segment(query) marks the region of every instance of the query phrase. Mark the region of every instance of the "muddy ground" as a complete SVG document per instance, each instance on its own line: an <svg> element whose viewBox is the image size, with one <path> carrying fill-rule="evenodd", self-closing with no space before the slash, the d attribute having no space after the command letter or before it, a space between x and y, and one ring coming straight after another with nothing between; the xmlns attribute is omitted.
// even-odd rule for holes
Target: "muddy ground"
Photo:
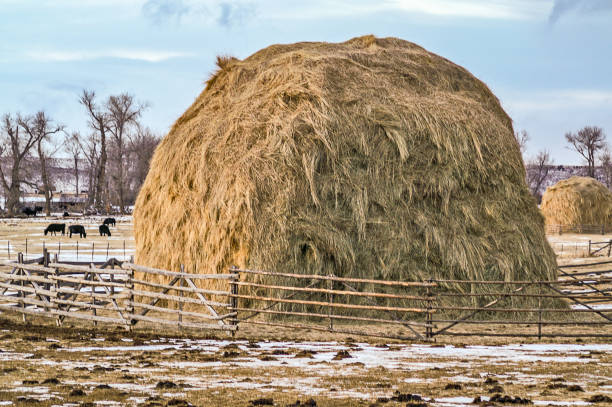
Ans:
<svg viewBox="0 0 612 407"><path fill-rule="evenodd" d="M311 330L300 330L244 324L234 338L223 333L164 331L152 326L140 328L133 333L101 324L95 329L88 323L68 320L62 329L55 328L52 321L29 317L25 324L19 315L0 313L0 405L31 406L248 406L265 405L288 406L400 406L523 405L612 405L612 342L587 338L527 340L513 338L441 337L435 343L405 342L333 334ZM24 244L26 236L33 253L41 252L43 242L53 253L56 246L62 245L61 260L75 260L74 238L44 238L40 230L49 220L38 219L34 221L8 220L0 222L0 239L11 240L15 250ZM113 240L95 237L93 231L83 242L101 247L93 253L97 260L106 256L106 244L113 241L122 255L122 239L127 241L127 256L133 253L133 235L131 218L118 223ZM491 325L462 325L459 330L465 332L533 332L536 326ZM369 325L351 329L376 333L380 329L390 329L389 333L398 335L411 334L403 327L381 328ZM71 221L87 224L92 231L101 220L96 218ZM592 333L611 329L596 326L586 329ZM573 332L577 327L567 326L567 332Z"/></svg>
<svg viewBox="0 0 612 407"><path fill-rule="evenodd" d="M202 337L191 335L161 336L151 332L128 333L118 329L55 328L21 324L9 317L0 321L0 405L75 406L95 405L170 406L245 406L264 405L287 406L378 406L413 405L454 406L479 404L486 405L612 405L612 343L586 343L580 339L562 343L495 339L491 344L476 344L476 340L447 339L442 343L408 343L373 341L347 337L325 337L320 333L310 333L313 340L301 341L276 331L277 340L238 336L234 339L225 335Z"/></svg>

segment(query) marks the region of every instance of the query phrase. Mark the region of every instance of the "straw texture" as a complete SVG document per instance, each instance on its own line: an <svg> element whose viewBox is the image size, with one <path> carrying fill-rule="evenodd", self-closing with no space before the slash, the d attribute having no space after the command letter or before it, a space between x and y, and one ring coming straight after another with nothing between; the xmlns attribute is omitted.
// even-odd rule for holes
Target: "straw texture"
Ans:
<svg viewBox="0 0 612 407"><path fill-rule="evenodd" d="M585 225L603 225L608 226L612 225L612 193L605 185L590 177L582 177L574 176L568 179L562 180L547 189L542 197L541 208L547 225L560 225L564 226Z"/></svg>
<svg viewBox="0 0 612 407"><path fill-rule="evenodd" d="M549 279L555 277L555 257L544 236L544 221L525 184L525 171L510 119L486 85L462 68L405 40L364 36L341 43L302 43L270 46L243 60L220 56L217 70L207 82L205 90L178 120L156 150L147 179L138 196L134 213L138 264L176 270L182 262L188 272L223 273L232 265L264 270L418 281L433 277L464 279Z"/></svg>

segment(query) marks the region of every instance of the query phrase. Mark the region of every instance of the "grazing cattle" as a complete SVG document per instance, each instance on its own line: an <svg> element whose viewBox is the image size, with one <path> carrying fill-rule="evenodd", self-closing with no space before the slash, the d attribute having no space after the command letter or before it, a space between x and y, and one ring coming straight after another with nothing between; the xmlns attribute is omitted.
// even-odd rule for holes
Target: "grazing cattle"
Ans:
<svg viewBox="0 0 612 407"><path fill-rule="evenodd" d="M107 225L103 224L104 225L100 225L99 228L100 236L105 236L105 235L110 237L111 235L111 233Z"/></svg>
<svg viewBox="0 0 612 407"><path fill-rule="evenodd" d="M86 238L86 234L85 229L82 225L71 225L70 227L69 225L70 239L72 236L72 234L79 234L81 238Z"/></svg>
<svg viewBox="0 0 612 407"><path fill-rule="evenodd" d="M109 225L115 226L116 222L115 218L106 218L103 222L103 224L108 226Z"/></svg>
<svg viewBox="0 0 612 407"><path fill-rule="evenodd" d="M36 216L36 210L32 209L28 207L25 207L22 211L25 215L29 217L29 216L33 215Z"/></svg>
<svg viewBox="0 0 612 407"><path fill-rule="evenodd" d="M35 206L34 209L35 212L41 212L43 211L43 207L41 206Z"/></svg>
<svg viewBox="0 0 612 407"><path fill-rule="evenodd" d="M55 236L57 232L61 232L62 235L65 235L65 224L60 224L54 223L56 224L49 224L45 230L44 231L44 235L48 235L46 234L51 233Z"/></svg>
<svg viewBox="0 0 612 407"><path fill-rule="evenodd" d="M67 212L64 212L63 215L63 217L68 217L71 215Z"/></svg>

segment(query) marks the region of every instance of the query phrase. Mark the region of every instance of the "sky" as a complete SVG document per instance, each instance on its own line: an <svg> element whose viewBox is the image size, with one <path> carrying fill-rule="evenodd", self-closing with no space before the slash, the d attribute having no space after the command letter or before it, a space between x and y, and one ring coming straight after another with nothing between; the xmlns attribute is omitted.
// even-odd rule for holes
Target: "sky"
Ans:
<svg viewBox="0 0 612 407"><path fill-rule="evenodd" d="M531 157L541 150L548 150L556 164L582 164L580 157L568 147L563 134L590 125L602 127L612 143L612 0L259 0L0 0L0 113L30 114L43 109L70 131L89 132L84 109L77 101L82 89L94 90L100 101L112 94L127 92L149 105L142 122L161 134L166 134L173 122L194 102L214 68L216 55L231 55L242 59L271 44L304 41L342 42L356 36L371 34L381 37L394 36L413 42L464 67L490 87L514 122L515 130L526 130L530 136L525 157Z"/></svg>

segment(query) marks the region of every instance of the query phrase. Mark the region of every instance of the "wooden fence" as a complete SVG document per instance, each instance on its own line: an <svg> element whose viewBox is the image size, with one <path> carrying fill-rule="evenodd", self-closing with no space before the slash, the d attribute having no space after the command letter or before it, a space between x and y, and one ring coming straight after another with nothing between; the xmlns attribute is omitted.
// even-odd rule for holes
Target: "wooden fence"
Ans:
<svg viewBox="0 0 612 407"><path fill-rule="evenodd" d="M17 262L1 261L0 284L0 311L20 313L25 321L30 316L51 318L60 326L66 318L118 325L130 330L139 325L152 326L164 325L180 329L221 330L233 334L241 324L299 329L407 340L432 340L440 336L586 337L612 337L612 261L559 267L559 279L552 281L490 281L435 279L424 281L398 281L251 270L232 268L225 274L201 274L155 269L113 259L103 263L60 262L46 251L41 258L26 261L20 253ZM202 289L211 285L205 280L214 280L220 289ZM149 275L159 276L155 279L144 278Z"/></svg>
<svg viewBox="0 0 612 407"><path fill-rule="evenodd" d="M605 256L610 257L612 250L612 239L607 241L594 242L590 240L588 242L588 257L597 256Z"/></svg>
<svg viewBox="0 0 612 407"><path fill-rule="evenodd" d="M559 267L559 279L552 281L488 281L435 279L418 282L406 282L285 273L231 269L241 277L231 283L234 287L232 296L237 299L237 323L285 327L291 329L306 329L399 339L430 340L438 336L480 336L545 337L612 337L612 269L598 271L578 272L570 270L573 266ZM368 326L383 328L394 326L405 328L408 334L389 333L389 329L363 330ZM347 323L337 327L334 321L351 321L359 325L357 330L347 330ZM262 314L272 316L267 318L256 318Z"/></svg>
<svg viewBox="0 0 612 407"><path fill-rule="evenodd" d="M129 330L142 321L181 328L212 329L234 332L237 328L234 322L235 313L228 291L215 291L199 289L196 280L230 280L237 277L232 274L203 275L154 269L112 259L102 263L57 262L57 254L52 262L49 254L45 249L42 258L26 261L20 252L17 262L0 261L0 265L8 267L10 271L0 273L0 310L22 313L24 323L28 315L53 318L59 327L67 317L96 323L100 322L120 325ZM164 276L169 283L154 283L135 277L135 271ZM206 297L211 295L227 299L223 302L210 300ZM188 304L194 309L184 310ZM172 290L177 294L168 294Z"/></svg>
<svg viewBox="0 0 612 407"><path fill-rule="evenodd" d="M232 268L231 272L241 277L232 282L232 297L237 299L236 311L238 312L237 323L284 327L292 329L309 329L347 334L400 339L425 339L432 328L430 321L434 298L429 291L437 285L432 282L408 282L315 275L261 271ZM412 334L404 335L348 329L345 323L341 328L335 325L334 321L348 321L363 323L399 326L408 330ZM286 322L282 317L287 317L292 320L314 322L324 320L328 321L327 325ZM272 318L254 318L262 314Z"/></svg>
<svg viewBox="0 0 612 407"><path fill-rule="evenodd" d="M560 235L566 233L591 234L599 234L603 235L607 233L612 233L612 225L598 224L587 224L583 225L546 225L545 230L545 234L556 234Z"/></svg>

